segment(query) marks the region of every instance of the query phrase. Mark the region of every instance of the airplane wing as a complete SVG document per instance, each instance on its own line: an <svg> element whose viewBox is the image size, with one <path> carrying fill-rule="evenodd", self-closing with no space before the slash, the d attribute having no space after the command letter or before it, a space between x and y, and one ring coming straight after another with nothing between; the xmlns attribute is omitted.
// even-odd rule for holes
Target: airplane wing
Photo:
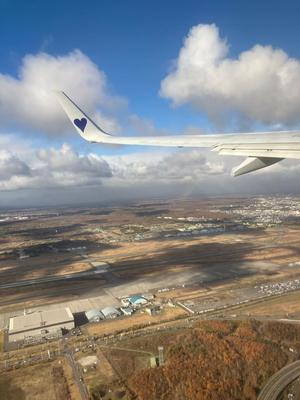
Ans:
<svg viewBox="0 0 300 400"><path fill-rule="evenodd" d="M205 147L217 152L221 155L227 155L246 156L247 158L237 167L232 170L232 176L238 176L247 173L269 166L278 162L285 158L300 159L300 131L262 132L256 133L222 134L204 135L184 135L162 136L128 136L114 136L106 132L94 122L63 92L57 92L58 100L74 126L80 135L86 140L92 143L121 144L126 145L158 146L173 147Z"/></svg>

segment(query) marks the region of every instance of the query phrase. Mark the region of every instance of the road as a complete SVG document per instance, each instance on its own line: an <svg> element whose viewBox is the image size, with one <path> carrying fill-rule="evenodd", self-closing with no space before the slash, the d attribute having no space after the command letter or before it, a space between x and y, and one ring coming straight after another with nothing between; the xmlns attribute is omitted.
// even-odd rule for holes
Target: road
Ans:
<svg viewBox="0 0 300 400"><path fill-rule="evenodd" d="M298 377L300 376L300 360L292 363L284 367L272 376L262 390L258 396L258 400L276 400L280 394L286 387L288 385Z"/></svg>
<svg viewBox="0 0 300 400"><path fill-rule="evenodd" d="M75 361L72 353L71 350L64 350L66 351L65 356L71 367L73 372L73 376L76 383L79 389L82 400L89 400L90 398L89 394L85 385L82 379L81 374L79 370L79 368Z"/></svg>

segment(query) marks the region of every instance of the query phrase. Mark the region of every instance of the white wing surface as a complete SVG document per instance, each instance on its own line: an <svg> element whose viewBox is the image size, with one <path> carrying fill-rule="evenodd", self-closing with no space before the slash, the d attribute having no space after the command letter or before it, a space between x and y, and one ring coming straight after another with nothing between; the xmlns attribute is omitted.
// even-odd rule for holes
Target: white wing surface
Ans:
<svg viewBox="0 0 300 400"><path fill-rule="evenodd" d="M96 143L151 146L180 147L205 147L217 152L221 155L226 155L247 156L246 160L232 171L233 176L237 176L269 166L278 162L285 158L300 159L300 131L263 132L257 133L252 133L201 135L145 136L147 137L139 136L114 136L106 132L94 123L63 91L56 94L61 105L80 135L89 142Z"/></svg>

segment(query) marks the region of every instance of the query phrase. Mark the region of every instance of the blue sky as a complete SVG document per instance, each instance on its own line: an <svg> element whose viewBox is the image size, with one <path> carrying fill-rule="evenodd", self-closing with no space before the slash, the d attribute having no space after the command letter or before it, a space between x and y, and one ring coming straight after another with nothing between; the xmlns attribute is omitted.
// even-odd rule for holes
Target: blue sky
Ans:
<svg viewBox="0 0 300 400"><path fill-rule="evenodd" d="M146 118L154 119L157 126L178 130L191 123L199 125L203 123L200 113L191 112L188 107L172 110L168 101L160 98L158 94L160 83L170 68L172 60L176 58L184 38L191 27L198 24L215 23L223 36L227 37L231 45L230 53L233 57L257 43L283 48L290 56L296 57L300 55L298 40L300 33L299 19L300 3L296 1L281 2L237 1L222 2L218 1L153 1L88 1L83 3L79 1L21 1L1 0L0 25L1 48L0 46L1 72L16 75L22 59L28 52L33 54L43 51L56 55L61 55L77 48L87 55L107 74L112 90L128 99L132 111Z"/></svg>
<svg viewBox="0 0 300 400"><path fill-rule="evenodd" d="M62 57L66 71L73 58L80 57L74 79L84 79L79 74L91 69L93 64L97 70L91 78L97 81L102 74L106 74L106 82L98 89L102 92L102 99L89 99L88 93L81 97L80 89L73 88L70 82L66 85L83 107L90 102L91 113L100 112L100 116L123 134L136 134L140 126L143 134L162 134L200 129L208 132L220 129L229 130L298 127L300 120L297 116L298 99L289 97L290 89L279 85L276 79L291 70L295 58L297 71L292 70L290 87L297 87L300 75L298 71L300 26L298 21L300 5L297 1L227 1L129 1L26 1L0 0L0 91L0 107L0 141L3 163L0 156L0 172L6 179L0 188L4 205L13 198L26 197L26 203L39 202L41 191L35 171L43 165L43 174L53 174L53 160L37 152L56 148L59 154L47 153L49 157L79 159L80 163L91 164L95 180L83 181L82 185L101 185L103 194L103 182L115 176L120 180L121 174L114 164L124 162L124 170L140 162L137 153L144 159L161 161L166 151L157 150L149 155L150 151L127 147L116 148L91 146L78 137L70 125L58 124L55 132L57 112L53 104L47 117L47 106L41 109L45 118L28 116L28 105L37 106L37 114L41 114L37 94L38 82L47 80L48 65ZM251 103L250 90L246 83L252 76L243 75L243 71L255 71L256 57L261 66L254 81L262 83L252 92L259 100L260 110ZM246 60L236 67L231 63L231 68L236 68L235 83L243 88L240 100L234 82L223 67L231 60L239 60L244 53ZM214 175L229 174L225 165L222 173L217 160L217 167L210 170L206 165L215 163L207 158L203 174L208 170ZM218 52L212 63L195 70L206 52L211 55ZM111 173L102 173L103 164L101 156L108 156ZM41 73L41 79L35 83L34 77L26 81L21 75L26 74ZM7 97L8 87L15 91L16 106ZM288 110L284 111L276 99L286 97ZM274 102L269 109L260 112L269 97ZM43 193L56 186L54 177L48 187L43 187ZM191 63L179 59L182 51L191 59ZM19 97L28 93L28 104L19 102ZM96 156L99 164L94 172L94 161L92 153ZM127 176L126 187L136 178ZM275 67L268 86L268 69L273 71ZM79 49L81 55L74 57L74 49ZM32 55L29 64L24 61L28 55ZM219 71L219 60L226 61ZM203 52L193 59L198 48ZM89 89L89 77L83 83ZM7 159L12 164L7 172ZM62 201L69 201L65 192ZM40 53L46 53L46 60L41 57ZM177 176L180 182L187 177ZM224 86L218 89L220 79ZM272 92L272 88L278 86L278 91ZM210 48L204 44L214 42ZM243 190L235 185L233 190ZM12 150L12 143L16 144L16 149ZM195 87L191 78L194 73ZM61 150L64 143L69 147ZM279 48L283 55L275 52ZM99 171L99 182L95 179ZM33 82L33 89L27 86ZM187 37L192 37L187 45ZM64 191L62 184L58 190ZM19 84L24 87L20 92Z"/></svg>

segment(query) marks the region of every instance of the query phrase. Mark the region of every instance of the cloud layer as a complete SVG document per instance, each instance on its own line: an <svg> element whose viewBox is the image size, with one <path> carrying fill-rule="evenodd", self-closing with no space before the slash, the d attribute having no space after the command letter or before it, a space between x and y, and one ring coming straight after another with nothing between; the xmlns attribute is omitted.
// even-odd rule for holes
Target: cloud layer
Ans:
<svg viewBox="0 0 300 400"><path fill-rule="evenodd" d="M92 61L78 49L68 54L56 57L45 53L24 56L17 78L0 73L0 119L2 126L14 123L23 128L29 128L48 133L60 135L65 130L70 130L71 126L67 124L67 120L56 100L53 91L58 90L64 90L77 101L84 106L85 110L95 116L97 120L101 120L102 126L109 131L118 129L117 120L111 115L111 111L120 106L124 100L119 97L111 95L108 90L106 76Z"/></svg>
<svg viewBox="0 0 300 400"><path fill-rule="evenodd" d="M112 176L112 172L110 167L104 159L94 154L80 155L76 152L68 145L64 144L60 149L42 149L34 151L28 150L27 154L20 155L14 154L7 150L0 151L0 191L14 191L16 190L66 188L74 186L78 187L101 186L102 182L102 178L108 178Z"/></svg>
<svg viewBox="0 0 300 400"><path fill-rule="evenodd" d="M71 146L65 144L59 148L44 148L33 150L29 142L22 148L11 151L13 138L2 136L1 145L6 147L0 151L0 206L57 205L63 204L120 202L139 199L202 196L259 193L295 193L299 190L297 184L300 171L300 164L296 162L286 161L262 171L235 179L230 176L230 169L239 162L238 158L223 158L209 151L183 149L171 152L154 152L136 153L119 156L110 156L102 157L94 153L80 154L73 150Z"/></svg>
<svg viewBox="0 0 300 400"><path fill-rule="evenodd" d="M174 69L161 83L160 93L163 97L170 98L175 106L186 104L190 104L197 110L206 112L214 122L219 122L221 118L233 112L238 112L242 115L254 121L269 124L279 124L292 125L300 122L300 61L289 57L284 51L267 46L256 45L249 50L243 52L235 59L229 58L229 46L226 40L221 38L217 27L213 25L198 25L192 28L187 36L181 49Z"/></svg>

